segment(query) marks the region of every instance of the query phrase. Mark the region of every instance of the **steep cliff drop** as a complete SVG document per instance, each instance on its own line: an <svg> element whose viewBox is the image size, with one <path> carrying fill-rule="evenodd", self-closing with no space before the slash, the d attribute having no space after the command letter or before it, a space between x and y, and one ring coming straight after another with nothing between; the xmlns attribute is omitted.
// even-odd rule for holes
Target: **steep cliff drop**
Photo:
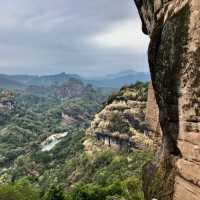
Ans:
<svg viewBox="0 0 200 200"><path fill-rule="evenodd" d="M149 129L148 125L145 121L146 106L147 96L147 84L140 83L130 86L125 86L120 89L120 91L111 95L101 111L95 115L90 127L87 131L87 139L85 143L86 151L91 149L86 147L92 143L90 141L95 137L104 147L106 146L112 149L117 150L125 151L144 150L151 151L156 148L154 148L153 141L151 137L151 132ZM92 145L96 147L98 145Z"/></svg>
<svg viewBox="0 0 200 200"><path fill-rule="evenodd" d="M145 198L148 200L156 199L163 200L200 200L200 83L200 12L200 0L135 0L143 25L142 29L144 33L149 35L151 39L148 52L152 82L159 109L159 118L162 131L162 145L156 159L144 167L144 186Z"/></svg>

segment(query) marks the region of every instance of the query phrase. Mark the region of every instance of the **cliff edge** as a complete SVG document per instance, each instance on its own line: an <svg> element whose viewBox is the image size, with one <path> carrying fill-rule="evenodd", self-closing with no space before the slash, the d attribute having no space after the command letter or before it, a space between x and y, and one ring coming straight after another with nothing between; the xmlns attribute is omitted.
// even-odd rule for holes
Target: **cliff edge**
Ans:
<svg viewBox="0 0 200 200"><path fill-rule="evenodd" d="M199 200L200 198L200 111L200 67L200 1L198 0L135 0L142 22L142 29L144 33L149 35L151 40L149 45L148 54L153 88L154 88L156 100L159 108L159 119L162 132L162 145L155 160L147 164L144 168L144 186L145 198L148 200L155 198L161 200Z"/></svg>
<svg viewBox="0 0 200 200"><path fill-rule="evenodd" d="M92 122L90 127L87 131L87 140L85 141L86 151L88 146L98 146L96 145L90 145L90 140L96 138L103 146L117 150L126 150L131 151L135 149L140 150L149 149L153 149L154 147L152 135L152 131L150 131L148 123L145 121L147 98L147 94L148 88L147 84L141 83L137 84L123 87L119 92L115 93L109 97L104 107L100 112L96 114Z"/></svg>

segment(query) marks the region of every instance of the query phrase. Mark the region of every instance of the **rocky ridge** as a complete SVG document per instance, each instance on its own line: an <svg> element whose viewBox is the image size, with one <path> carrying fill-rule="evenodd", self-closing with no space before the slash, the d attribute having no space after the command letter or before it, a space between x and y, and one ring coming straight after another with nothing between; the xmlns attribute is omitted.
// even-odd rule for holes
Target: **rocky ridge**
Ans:
<svg viewBox="0 0 200 200"><path fill-rule="evenodd" d="M68 79L70 80L65 81L62 85L57 87L56 90L55 94L63 98L68 97L79 97L88 94L90 92L94 91L94 89L91 85L87 85L85 84L80 80L72 78Z"/></svg>
<svg viewBox="0 0 200 200"><path fill-rule="evenodd" d="M159 109L159 119L162 131L162 145L160 150L156 159L144 167L144 186L145 198L148 200L155 198L161 200L196 200L200 199L200 179L198 175L200 172L200 160L199 156L200 148L200 136L199 132L200 114L199 98L200 94L200 87L199 82L200 72L199 68L200 60L200 27L199 23L200 19L200 0L135 0L143 25L142 29L144 33L149 35L151 39L148 52L149 62L153 87L155 91L155 94Z"/></svg>
<svg viewBox="0 0 200 200"><path fill-rule="evenodd" d="M95 136L97 140L102 142L105 145L114 149L121 150L126 149L130 150L135 148L138 149L153 148L153 142L149 134L149 129L148 125L145 121L146 100L147 92L147 87L137 89L133 87L124 87L118 93L113 95L110 99L105 106L100 112L96 114L94 119L92 122L90 127L87 131L87 137L90 138ZM91 146L87 139L85 142L86 150L87 146Z"/></svg>

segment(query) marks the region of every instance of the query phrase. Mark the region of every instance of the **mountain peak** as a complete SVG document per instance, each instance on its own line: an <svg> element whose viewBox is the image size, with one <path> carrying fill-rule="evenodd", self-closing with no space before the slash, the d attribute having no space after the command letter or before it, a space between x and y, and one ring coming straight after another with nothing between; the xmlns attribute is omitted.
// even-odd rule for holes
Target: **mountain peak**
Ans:
<svg viewBox="0 0 200 200"><path fill-rule="evenodd" d="M138 72L134 70L128 69L127 70L121 71L117 73L109 74L105 77L110 78L118 78L124 76L136 75L142 72Z"/></svg>

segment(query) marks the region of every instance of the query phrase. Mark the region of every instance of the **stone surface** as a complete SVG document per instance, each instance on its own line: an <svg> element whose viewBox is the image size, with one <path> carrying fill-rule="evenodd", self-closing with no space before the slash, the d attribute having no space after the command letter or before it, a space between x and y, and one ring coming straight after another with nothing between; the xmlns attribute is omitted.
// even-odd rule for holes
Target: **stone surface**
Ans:
<svg viewBox="0 0 200 200"><path fill-rule="evenodd" d="M180 176L196 185L200 186L200 172L199 174L200 168L200 163L192 161L189 161L185 159L179 159L176 164L177 169Z"/></svg>
<svg viewBox="0 0 200 200"><path fill-rule="evenodd" d="M155 94L152 84L150 82L148 89L148 94L147 105L145 117L145 120L148 124L150 132L151 130L154 137L154 142L159 146L160 146L162 134L162 131L160 126L159 117L159 110L158 105L156 101Z"/></svg>
<svg viewBox="0 0 200 200"><path fill-rule="evenodd" d="M200 192L199 187L198 187L195 185L178 176L177 175L175 182L175 189L174 198L172 199L177 200L199 200L200 198Z"/></svg>
<svg viewBox="0 0 200 200"><path fill-rule="evenodd" d="M0 93L0 112L3 112L14 109L15 107L14 100L14 96L11 92L5 91L4 91Z"/></svg>
<svg viewBox="0 0 200 200"><path fill-rule="evenodd" d="M182 157L188 160L193 160L199 162L200 162L200 147L199 145L195 145L191 143L186 141L182 141L178 140L178 146L182 154Z"/></svg>
<svg viewBox="0 0 200 200"><path fill-rule="evenodd" d="M112 101L106 104L104 108L98 113L95 116L91 124L90 128L86 132L88 136L96 137L98 141L101 141L104 145L116 150L126 149L130 150L135 149L144 149L148 148L153 149L154 145L153 144L153 140L151 139L149 134L151 133L145 121L146 101L146 96L144 101L140 99L140 94L144 95L147 91L146 87L144 87L142 93L139 91L142 89L137 89L126 87L120 90L118 96L114 97Z"/></svg>
<svg viewBox="0 0 200 200"><path fill-rule="evenodd" d="M162 131L162 146L157 158L150 164L155 166L150 178L155 181L151 185L144 184L145 199L149 200L156 198L160 200L195 200L200 199L199 177L194 177L194 172L200 174L199 166L200 156L200 70L200 0L135 0L143 25L142 29L144 33L149 35L151 40L148 51L149 63L151 73L152 83L159 109L159 119ZM148 174L148 164L143 172ZM166 174L168 175L163 180L159 178ZM160 187L153 188L156 183ZM143 180L149 183L149 180ZM166 187L169 192L166 192Z"/></svg>

